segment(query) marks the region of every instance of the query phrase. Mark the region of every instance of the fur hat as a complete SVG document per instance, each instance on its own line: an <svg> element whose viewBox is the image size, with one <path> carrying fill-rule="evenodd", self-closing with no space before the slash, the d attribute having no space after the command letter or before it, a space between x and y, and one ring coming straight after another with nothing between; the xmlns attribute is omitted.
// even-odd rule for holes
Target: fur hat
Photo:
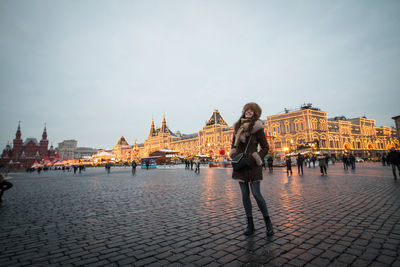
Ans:
<svg viewBox="0 0 400 267"><path fill-rule="evenodd" d="M262 110L259 105L253 102L249 102L251 103L247 103L243 108L242 113L243 116L245 114L246 110L251 109L254 113L255 118L258 119L259 119L262 113Z"/></svg>

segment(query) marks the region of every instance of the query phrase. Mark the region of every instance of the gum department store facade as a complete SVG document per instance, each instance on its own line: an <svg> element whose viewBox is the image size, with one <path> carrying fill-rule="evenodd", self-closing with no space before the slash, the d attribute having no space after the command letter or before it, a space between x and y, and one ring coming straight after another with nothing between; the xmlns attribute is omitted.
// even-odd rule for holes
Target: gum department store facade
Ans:
<svg viewBox="0 0 400 267"><path fill-rule="evenodd" d="M374 120L363 117L348 119L343 117L327 118L327 113L309 105L302 107L298 110L268 117L265 124L265 130L271 150L279 158L292 150L311 143L318 143L320 152L339 155L345 152L351 152L360 156L375 156L383 153L393 146L399 148L396 130L390 127L376 127ZM140 147L135 141L135 146L130 146L124 142L126 149L122 149L117 143L113 150L118 150L119 155L127 160L138 157L147 157L153 152L165 149L174 150L183 156L204 155L211 157L219 156L223 149L229 157L233 128L225 122L218 110L214 110L212 116L198 133L186 135L178 132L174 134L168 127L164 116L161 126L156 130L153 119L147 140Z"/></svg>
<svg viewBox="0 0 400 267"><path fill-rule="evenodd" d="M393 146L399 149L399 143L396 130L390 127L383 126L377 127L374 120L363 117L348 119L344 117L327 118L327 113L313 107L309 104L300 108L299 110L282 114L267 117L265 128L266 132L271 132L273 136L269 143L272 150L278 154L282 155L293 147L300 147L311 143L318 144L319 148L322 153L334 154L338 155L346 152L350 152L360 156L376 156L385 152Z"/></svg>

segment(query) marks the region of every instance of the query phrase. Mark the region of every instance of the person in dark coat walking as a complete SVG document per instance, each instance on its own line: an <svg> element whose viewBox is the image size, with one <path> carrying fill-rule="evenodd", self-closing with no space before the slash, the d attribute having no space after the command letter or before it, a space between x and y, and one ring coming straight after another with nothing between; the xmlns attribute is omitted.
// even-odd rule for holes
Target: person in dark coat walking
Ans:
<svg viewBox="0 0 400 267"><path fill-rule="evenodd" d="M303 168L304 156L300 153L298 153L297 158L298 173L300 176L300 171L302 176L303 174Z"/></svg>
<svg viewBox="0 0 400 267"><path fill-rule="evenodd" d="M136 164L135 160L132 160L131 167L132 165L132 174L134 175L136 172L137 162Z"/></svg>
<svg viewBox="0 0 400 267"><path fill-rule="evenodd" d="M317 159L315 155L313 157L312 155L313 168L315 168L315 163Z"/></svg>
<svg viewBox="0 0 400 267"><path fill-rule="evenodd" d="M110 173L111 168L111 164L107 162L105 165L105 170L106 168L107 173Z"/></svg>
<svg viewBox="0 0 400 267"><path fill-rule="evenodd" d="M392 147L387 157L388 161L391 163L393 175L394 175L394 180L397 180L396 170L396 166L399 173L399 177L400 175L400 152L395 150L395 149L396 148Z"/></svg>
<svg viewBox="0 0 400 267"><path fill-rule="evenodd" d="M317 157L317 158L319 162L320 172L321 170L321 176L327 175L326 159L326 155L322 154Z"/></svg>
<svg viewBox="0 0 400 267"><path fill-rule="evenodd" d="M347 154L344 154L342 159L343 161L343 165L345 170L348 170L349 162L349 158Z"/></svg>
<svg viewBox="0 0 400 267"><path fill-rule="evenodd" d="M286 156L286 161L287 175L290 176L293 174L292 171L292 163L291 158L290 156ZM290 171L290 175L289 173Z"/></svg>
<svg viewBox="0 0 400 267"><path fill-rule="evenodd" d="M273 170L273 160L272 156L269 156L267 159L268 168L271 173Z"/></svg>
<svg viewBox="0 0 400 267"><path fill-rule="evenodd" d="M233 158L240 153L244 153L248 144L246 154L249 159L250 167L246 169L232 172L232 178L239 181L242 197L243 204L247 218L247 228L243 235L253 235L255 230L253 220L251 199L250 198L250 189L264 218L266 226L267 235L270 236L274 234L272 223L270 219L266 203L260 191L260 182L263 178L262 167L262 159L267 155L269 148L264 132L264 125L260 118L262 111L258 104L254 103L247 103L243 108L241 117L234 125L234 133L232 143L230 156ZM260 146L260 151L257 150L258 146Z"/></svg>
<svg viewBox="0 0 400 267"><path fill-rule="evenodd" d="M355 167L355 164L356 160L354 155L351 153L349 156L349 162L351 165L351 167L354 171Z"/></svg>
<svg viewBox="0 0 400 267"><path fill-rule="evenodd" d="M385 166L386 166L386 161L387 159L386 156L385 152L382 156L382 160L381 158L382 162L382 165Z"/></svg>

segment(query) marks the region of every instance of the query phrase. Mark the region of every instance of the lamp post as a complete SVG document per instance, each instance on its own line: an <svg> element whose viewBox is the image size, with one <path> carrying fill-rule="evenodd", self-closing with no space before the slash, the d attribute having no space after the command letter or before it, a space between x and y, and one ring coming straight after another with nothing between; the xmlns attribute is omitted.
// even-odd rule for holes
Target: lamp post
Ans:
<svg viewBox="0 0 400 267"><path fill-rule="evenodd" d="M290 150L291 152L295 151L294 141L292 138L290 141Z"/></svg>

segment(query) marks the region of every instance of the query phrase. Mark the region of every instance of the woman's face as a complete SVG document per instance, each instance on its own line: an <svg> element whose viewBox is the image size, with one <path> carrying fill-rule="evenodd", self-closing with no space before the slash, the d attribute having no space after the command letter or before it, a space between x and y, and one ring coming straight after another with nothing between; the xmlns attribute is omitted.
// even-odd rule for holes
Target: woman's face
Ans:
<svg viewBox="0 0 400 267"><path fill-rule="evenodd" d="M254 114L253 110L249 109L248 108L245 112L245 118L248 119L252 118Z"/></svg>

